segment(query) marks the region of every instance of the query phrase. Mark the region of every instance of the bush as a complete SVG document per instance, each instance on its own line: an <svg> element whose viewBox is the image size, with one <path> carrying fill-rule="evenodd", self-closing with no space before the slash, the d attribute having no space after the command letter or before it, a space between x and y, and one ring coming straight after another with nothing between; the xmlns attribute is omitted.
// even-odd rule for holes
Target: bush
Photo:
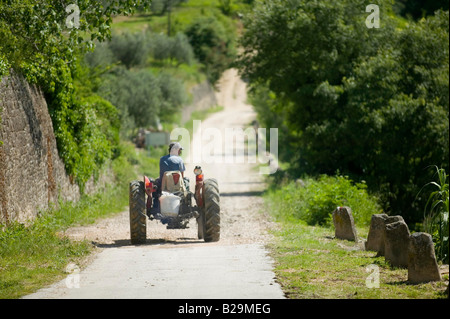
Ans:
<svg viewBox="0 0 450 319"><path fill-rule="evenodd" d="M141 32L136 33L126 33L118 35L114 35L109 43L109 47L112 52L117 60L122 62L128 69L135 66L140 66L145 63L149 53L148 48L146 35Z"/></svg>
<svg viewBox="0 0 450 319"><path fill-rule="evenodd" d="M339 206L347 206L351 208L355 223L360 226L367 226L370 224L371 216L380 212L381 208L376 198L367 193L367 186L363 183L356 184L346 177L339 176L333 177L323 175L317 179L309 178L290 183L277 189L269 191L266 197L269 209L277 219L287 221L301 221L305 222L309 225L329 225L331 222L331 213Z"/></svg>
<svg viewBox="0 0 450 319"><path fill-rule="evenodd" d="M166 73L162 73L156 76L146 70L132 71L119 67L105 77L103 82L99 89L99 94L118 108L122 126L123 133L127 136L131 130L141 127L144 128L157 127L158 120L171 120L173 115L178 112L187 98L183 83L179 80Z"/></svg>
<svg viewBox="0 0 450 319"><path fill-rule="evenodd" d="M162 121L169 121L173 119L173 115L176 114L187 100L187 96L182 82L169 74L162 72L164 73L159 74L157 78L158 85L162 95L161 106L159 116Z"/></svg>
<svg viewBox="0 0 450 319"><path fill-rule="evenodd" d="M51 110L50 114L57 128L55 132L55 136L58 143L60 156L64 159L67 173L75 179L83 191L84 185L91 176L97 177L100 169L106 161L112 157L119 138L118 134L120 125L117 114L117 110L107 101L97 96L93 95L87 98L81 97L77 100L73 100L71 104L66 104L62 110Z"/></svg>
<svg viewBox="0 0 450 319"><path fill-rule="evenodd" d="M425 209L423 225L423 231L424 231L432 235L435 246L435 251L437 259L442 261L448 265L449 259L449 191L448 176L444 169L440 169L435 167L437 179L437 182L433 181L424 186L424 189L430 186L432 186L434 190L430 195L426 204Z"/></svg>
<svg viewBox="0 0 450 319"><path fill-rule="evenodd" d="M88 52L85 57L85 60L89 67L94 69L97 68L104 68L109 66L116 62L116 58L110 47L108 43L99 43L93 52Z"/></svg>
<svg viewBox="0 0 450 319"><path fill-rule="evenodd" d="M0 81L3 76L8 75L9 71L9 63L6 57L2 56L1 51L0 54Z"/></svg>
<svg viewBox="0 0 450 319"><path fill-rule="evenodd" d="M194 62L194 53L192 48L186 35L182 33L177 33L177 35L173 37L169 37L163 34L152 34L148 35L149 39L149 52L152 57L156 60L162 61L168 59L172 60L176 60L179 64L184 63L189 65Z"/></svg>
<svg viewBox="0 0 450 319"><path fill-rule="evenodd" d="M118 108L122 119L124 119L129 115L132 119L133 123L139 127L155 126L159 114L162 94L158 84L157 78L150 73L144 70L140 70L136 72L129 71L123 68L117 68L114 72L108 75L100 88L99 93L105 98Z"/></svg>
<svg viewBox="0 0 450 319"><path fill-rule="evenodd" d="M189 65L192 64L195 58L194 52L192 47L189 42L189 40L185 34L183 33L177 33L173 40L172 50L171 57L175 59L180 63L184 63Z"/></svg>

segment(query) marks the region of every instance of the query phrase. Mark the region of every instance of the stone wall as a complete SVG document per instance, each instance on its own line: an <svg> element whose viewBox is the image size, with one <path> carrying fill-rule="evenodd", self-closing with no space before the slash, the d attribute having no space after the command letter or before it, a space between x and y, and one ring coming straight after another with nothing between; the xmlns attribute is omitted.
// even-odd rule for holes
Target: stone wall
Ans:
<svg viewBox="0 0 450 319"><path fill-rule="evenodd" d="M39 211L47 209L50 203L56 203L59 195L63 200L77 201L81 195L78 186L71 182L65 171L64 165L58 154L52 123L43 94L39 88L29 84L20 76L11 71L11 75L0 80L0 88L0 153L0 222L11 221L15 220L21 222L34 218Z"/></svg>

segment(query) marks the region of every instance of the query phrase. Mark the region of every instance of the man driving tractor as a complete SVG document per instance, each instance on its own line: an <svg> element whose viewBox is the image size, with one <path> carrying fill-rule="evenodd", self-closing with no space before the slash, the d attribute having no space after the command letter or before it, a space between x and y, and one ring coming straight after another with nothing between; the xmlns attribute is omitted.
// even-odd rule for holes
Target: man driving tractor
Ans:
<svg viewBox="0 0 450 319"><path fill-rule="evenodd" d="M162 182L164 174L171 171L180 171L184 180L187 189L189 189L189 179L184 177L184 173L186 169L181 155L183 148L179 142L174 142L169 145L169 154L160 158L160 176L155 182L158 188L153 198L153 206L150 211L147 212L149 216L152 215L156 217L157 214L160 213L160 204L159 199L161 195ZM147 206L148 208L150 203L148 203Z"/></svg>
<svg viewBox="0 0 450 319"><path fill-rule="evenodd" d="M182 157L181 159L181 154L183 149L180 143L176 142L169 145L169 155L163 156L160 160L160 175L159 179L161 184L164 173L168 171L180 171L184 179L185 166Z"/></svg>
<svg viewBox="0 0 450 319"><path fill-rule="evenodd" d="M130 236L132 245L145 244L147 237L147 216L151 221L155 220L167 225L167 229L187 229L190 220L195 218L197 223L198 239L202 239L206 242L217 242L220 238L220 197L218 180L211 178L205 179L201 166L196 166L193 171L195 175L195 189L192 193L189 189L189 179L185 177L185 165L180 155L183 149L179 143L170 143L169 154L160 158L160 175L158 179L154 180L144 175L144 180L135 180L130 182L129 202L130 218Z"/></svg>

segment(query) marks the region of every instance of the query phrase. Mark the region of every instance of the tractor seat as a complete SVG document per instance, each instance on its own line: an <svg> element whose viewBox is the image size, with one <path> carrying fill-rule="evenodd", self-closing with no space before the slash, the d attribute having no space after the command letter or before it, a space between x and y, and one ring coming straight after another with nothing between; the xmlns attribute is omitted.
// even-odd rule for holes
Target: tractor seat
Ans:
<svg viewBox="0 0 450 319"><path fill-rule="evenodd" d="M181 192L184 194L187 192L182 175L180 171L170 171L164 173L163 178L161 184L161 191L163 192L167 192L172 193Z"/></svg>

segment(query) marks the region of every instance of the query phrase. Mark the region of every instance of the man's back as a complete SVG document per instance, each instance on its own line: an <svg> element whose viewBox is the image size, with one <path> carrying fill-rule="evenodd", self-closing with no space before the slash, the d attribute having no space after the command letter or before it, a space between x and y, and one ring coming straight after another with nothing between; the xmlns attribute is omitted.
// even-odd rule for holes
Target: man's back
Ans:
<svg viewBox="0 0 450 319"><path fill-rule="evenodd" d="M173 155L165 155L167 156L163 156L160 160L160 180L162 180L162 178L165 172L170 171L179 171L183 173L185 170L185 166L183 161L181 157Z"/></svg>

